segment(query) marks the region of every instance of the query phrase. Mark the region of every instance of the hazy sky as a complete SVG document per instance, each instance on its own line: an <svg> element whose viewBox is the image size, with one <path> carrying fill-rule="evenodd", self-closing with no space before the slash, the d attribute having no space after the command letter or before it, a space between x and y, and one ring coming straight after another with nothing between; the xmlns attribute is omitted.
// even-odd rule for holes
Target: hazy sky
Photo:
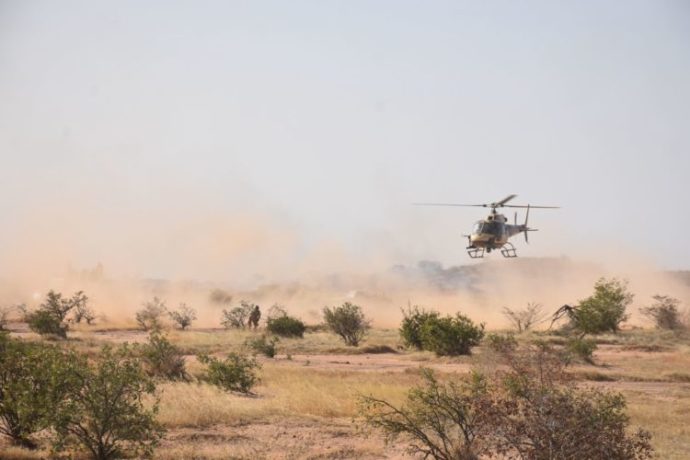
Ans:
<svg viewBox="0 0 690 460"><path fill-rule="evenodd" d="M485 202L516 192L521 202L564 206L560 211L533 212L531 223L542 230L517 244L520 255L589 257L601 251L603 259L625 251L666 268L690 268L690 4L685 1L470 2L448 1L178 1L0 1L0 262L3 272L32 251L49 251L51 259L86 267L99 261L131 273L153 276L222 277L230 265L280 260L280 267L333 257L369 264L435 259L452 265L467 262L461 234L485 213L481 210L412 207L414 201Z"/></svg>

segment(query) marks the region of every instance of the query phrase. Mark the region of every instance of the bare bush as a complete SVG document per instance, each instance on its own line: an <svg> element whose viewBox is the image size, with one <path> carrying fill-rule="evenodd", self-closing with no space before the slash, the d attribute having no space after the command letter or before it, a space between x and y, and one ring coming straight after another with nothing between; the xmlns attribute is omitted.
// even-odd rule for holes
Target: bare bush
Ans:
<svg viewBox="0 0 690 460"><path fill-rule="evenodd" d="M677 299L664 295L653 295L654 303L650 306L641 308L640 313L654 321L655 325L658 329L673 330L680 330L686 327L682 319L678 307L681 302Z"/></svg>
<svg viewBox="0 0 690 460"><path fill-rule="evenodd" d="M196 311L192 308L187 306L185 303L181 303L178 310L169 312L170 317L179 328L179 329L184 330L191 325L193 321L197 319L196 315Z"/></svg>
<svg viewBox="0 0 690 460"><path fill-rule="evenodd" d="M221 323L226 329L243 329L247 327L250 316L255 307L255 305L247 301L242 300L239 307L236 307L229 310L223 309Z"/></svg>
<svg viewBox="0 0 690 460"><path fill-rule="evenodd" d="M431 370L423 368L422 373L423 383L409 391L405 406L397 407L385 400L368 396L360 398L360 410L368 426L383 430L388 443L402 437L410 441L408 451L413 455L443 460L473 460L490 450L484 439L485 434L480 432L485 425L484 415L488 401L486 393L487 388L483 377L474 373L471 378L445 384L439 382Z"/></svg>
<svg viewBox="0 0 690 460"><path fill-rule="evenodd" d="M535 303L528 303L526 308L521 310L514 310L507 307L503 307L503 314L509 321L512 327L520 333L530 330L535 325L545 320L547 315L543 312L541 304Z"/></svg>
<svg viewBox="0 0 690 460"><path fill-rule="evenodd" d="M543 343L511 350L504 354L508 368L488 376L475 373L459 381L454 378L446 383L441 382L428 370L422 371L423 383L409 391L406 403L398 407L385 400L369 396L361 398L361 412L367 426L383 430L389 442L400 438L408 441L410 453L445 460L476 460L480 458L511 458L529 460L563 459L568 460L582 459L601 460L607 459L634 460L650 459L653 454L649 434L643 430L629 432L629 419L625 412L625 400L621 394L578 388L565 377L562 355Z"/></svg>
<svg viewBox="0 0 690 460"><path fill-rule="evenodd" d="M89 304L88 306L88 297L82 292L84 291L80 291L73 295L72 299L71 299L74 305L74 322L78 324L84 321L89 325L93 323L96 318L95 312L93 310Z"/></svg>

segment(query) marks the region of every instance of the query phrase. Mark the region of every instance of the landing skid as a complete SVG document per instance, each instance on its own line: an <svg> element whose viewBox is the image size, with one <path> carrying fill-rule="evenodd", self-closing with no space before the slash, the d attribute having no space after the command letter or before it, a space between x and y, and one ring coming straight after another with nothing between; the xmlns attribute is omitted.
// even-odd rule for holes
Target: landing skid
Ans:
<svg viewBox="0 0 690 460"><path fill-rule="evenodd" d="M484 256L485 249L483 248L467 248L467 252L470 257L471 258L475 259L479 258L483 258Z"/></svg>
<svg viewBox="0 0 690 460"><path fill-rule="evenodd" d="M515 248L513 244L509 242L508 242L504 244L504 245L500 250L502 255L506 258L513 258L517 257L516 249Z"/></svg>

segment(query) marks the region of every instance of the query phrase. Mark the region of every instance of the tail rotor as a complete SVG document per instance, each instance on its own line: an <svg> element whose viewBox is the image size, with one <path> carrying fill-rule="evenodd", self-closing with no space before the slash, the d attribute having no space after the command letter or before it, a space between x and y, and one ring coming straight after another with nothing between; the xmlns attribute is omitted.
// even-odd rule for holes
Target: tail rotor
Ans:
<svg viewBox="0 0 690 460"><path fill-rule="evenodd" d="M525 221L522 227L523 227L524 236L525 240L526 243L529 244L528 233L531 231L538 231L538 229L533 229L528 227L528 224L529 214L531 206L529 204L526 206L527 210L525 218Z"/></svg>

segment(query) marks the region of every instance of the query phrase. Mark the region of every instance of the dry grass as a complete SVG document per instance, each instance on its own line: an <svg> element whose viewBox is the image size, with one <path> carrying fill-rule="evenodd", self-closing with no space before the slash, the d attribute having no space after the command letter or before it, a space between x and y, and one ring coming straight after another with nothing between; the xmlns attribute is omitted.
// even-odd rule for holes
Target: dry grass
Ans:
<svg viewBox="0 0 690 460"><path fill-rule="evenodd" d="M394 350L399 346L399 338L397 330L383 329L373 329L365 338L360 347L346 347L337 335L326 332L306 332L303 338L280 338L278 349L280 354L359 354L366 353L368 349L383 347ZM225 353L242 349L244 343L247 339L264 332L260 330L256 332L245 330L222 330L200 331L191 330L183 332L179 331L170 331L170 340L184 350L186 354L209 353Z"/></svg>
<svg viewBox="0 0 690 460"><path fill-rule="evenodd" d="M418 381L418 373L374 373L316 370L305 367L287 367L266 363L261 373L262 383L255 389L257 396L249 397L228 393L208 384L198 383L169 383L161 385L161 408L159 419L165 425L171 427L206 427L218 424L234 424L251 422L274 417L323 417L327 418L352 417L357 414L357 395L362 394L371 394L385 397L396 402L402 401L409 387Z"/></svg>
<svg viewBox="0 0 690 460"><path fill-rule="evenodd" d="M628 402L628 412L633 425L642 427L652 432L652 443L657 452L658 458L668 460L686 460L690 452L690 426L687 422L690 418L690 385L669 385L660 392L644 392L624 389L622 391Z"/></svg>
<svg viewBox="0 0 690 460"><path fill-rule="evenodd" d="M161 401L159 419L170 431L155 457L163 459L279 458L400 458L404 444L385 447L381 439L371 435L361 436L351 421L357 414L357 397L361 394L378 395L396 404L401 404L409 388L419 381L417 366L433 367L448 378L473 366L484 367L497 366L496 356L483 347L477 347L472 357L438 358L431 353L400 350L397 330L374 329L359 348L345 347L336 335L319 331L306 333L304 339L281 339L278 345L280 360L262 359L261 382L255 389L255 398L231 394L207 384L189 383L164 383L159 385ZM622 392L627 398L632 425L650 429L660 459L683 459L690 450L690 426L690 342L686 335L649 330L632 330L598 338L599 348L595 353L596 366L580 365L569 368L572 375L587 384ZM244 342L256 332L216 329L168 332L170 340L189 355L201 353L223 354L243 349ZM148 337L144 331L101 327L97 329L82 327L72 333L65 345L87 353L95 353L104 343L141 342ZM1 459L44 458L50 456L46 450L36 452L0 445ZM565 339L540 333L518 335L518 341L545 340L558 344ZM203 369L193 356L188 356L187 363L191 374L198 375ZM38 336L23 332L22 337L39 341ZM293 354L293 362L284 358Z"/></svg>

